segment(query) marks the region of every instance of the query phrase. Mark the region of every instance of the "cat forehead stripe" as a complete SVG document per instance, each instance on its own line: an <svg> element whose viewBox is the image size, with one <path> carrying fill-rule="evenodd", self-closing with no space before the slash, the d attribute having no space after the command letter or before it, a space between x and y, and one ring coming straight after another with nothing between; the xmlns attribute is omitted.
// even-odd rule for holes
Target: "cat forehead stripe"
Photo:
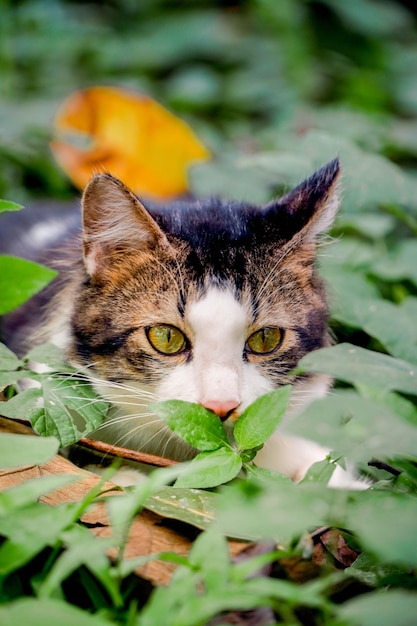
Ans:
<svg viewBox="0 0 417 626"><path fill-rule="evenodd" d="M229 341L233 341L240 339L244 336L247 319L246 311L240 302L238 302L230 290L215 287L211 287L201 299L191 305L188 314L188 320L197 338L203 337L210 342L221 348L226 349Z"/></svg>

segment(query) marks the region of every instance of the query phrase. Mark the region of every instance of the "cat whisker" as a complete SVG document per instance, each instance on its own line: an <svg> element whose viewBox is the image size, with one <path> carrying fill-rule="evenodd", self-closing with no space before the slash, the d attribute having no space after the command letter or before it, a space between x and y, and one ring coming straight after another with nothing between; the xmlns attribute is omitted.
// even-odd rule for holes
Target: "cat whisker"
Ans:
<svg viewBox="0 0 417 626"><path fill-rule="evenodd" d="M91 386L95 384L127 392L127 397L147 399L151 401L154 401L158 399L157 395L153 392L140 388L138 388L121 383L117 383L110 381L106 381L100 378L87 377L84 379L82 378L77 380L83 380L83 382L79 382L79 386ZM106 398L111 398L118 399L120 396L116 394L110 394L106 393Z"/></svg>
<svg viewBox="0 0 417 626"><path fill-rule="evenodd" d="M125 416L124 415L118 416L105 420L97 429L98 430L117 424L121 424L126 422L135 421L141 418L155 417L155 415L151 413L138 413L136 414L132 414ZM146 422L140 426L145 426L157 423L162 420L158 418L151 421Z"/></svg>
<svg viewBox="0 0 417 626"><path fill-rule="evenodd" d="M161 434L162 432L168 428L164 423L156 420L153 422L147 422L146 424L142 424L138 426L130 431L119 437L115 443L117 445L123 442L124 446L131 439L143 428L152 424L160 422L160 427L150 438L146 440L147 447L151 441L157 436Z"/></svg>

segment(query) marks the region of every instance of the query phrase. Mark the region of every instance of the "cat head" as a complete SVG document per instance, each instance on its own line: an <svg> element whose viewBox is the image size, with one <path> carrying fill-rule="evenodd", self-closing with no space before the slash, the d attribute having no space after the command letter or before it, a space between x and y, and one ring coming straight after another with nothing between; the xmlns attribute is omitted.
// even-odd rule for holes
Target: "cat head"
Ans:
<svg viewBox="0 0 417 626"><path fill-rule="evenodd" d="M95 176L86 188L83 199L83 273L73 307L70 356L75 365L88 366L100 392L141 421L150 400L179 399L200 403L223 419L235 419L245 407L260 395L289 382L294 384L293 402L311 393L320 381L313 376L294 378L291 372L306 353L329 344L327 325L328 314L323 285L315 269L316 241L332 224L338 205L339 160L333 160L283 197L263 206L216 199L184 201L161 205L145 204L119 181L109 175ZM152 451L145 438L132 446Z"/></svg>

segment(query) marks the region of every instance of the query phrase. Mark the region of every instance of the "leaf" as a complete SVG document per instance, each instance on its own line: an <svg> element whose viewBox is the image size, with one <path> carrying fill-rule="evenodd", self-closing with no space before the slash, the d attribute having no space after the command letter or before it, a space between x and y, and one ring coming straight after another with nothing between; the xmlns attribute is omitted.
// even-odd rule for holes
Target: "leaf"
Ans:
<svg viewBox="0 0 417 626"><path fill-rule="evenodd" d="M228 482L237 476L242 466L242 461L240 455L232 449L223 447L210 452L203 452L196 456L188 465L186 471L176 480L175 487L204 488L210 488Z"/></svg>
<svg viewBox="0 0 417 626"><path fill-rule="evenodd" d="M18 307L35 294L46 286L57 274L55 271L31 261L7 255L0 255L0 291L1 295L0 304L0 315L7 313Z"/></svg>
<svg viewBox="0 0 417 626"><path fill-rule="evenodd" d="M327 489L321 484L295 484L290 481L282 481L278 484L271 481L261 483L257 481L248 480L235 482L220 493L217 511L217 523L220 529L226 536L254 540L274 540L286 546L294 539L313 528L325 525L343 525L345 520L346 504L349 494L343 490Z"/></svg>
<svg viewBox="0 0 417 626"><path fill-rule="evenodd" d="M187 124L175 116L149 97L131 91L107 87L93 87L73 94L64 102L55 119L58 140L52 142L51 147L58 162L78 187L83 188L94 173L106 171L117 177L138 194L163 198L179 195L187 190L187 168L192 162L209 159L209 152L196 137ZM84 149L60 139L64 133L82 136L90 144Z"/></svg>
<svg viewBox="0 0 417 626"><path fill-rule="evenodd" d="M335 464L331 462L328 458L327 458L315 463L311 465L301 482L306 483L313 482L322 484L323 486L328 484L334 472L335 468Z"/></svg>
<svg viewBox="0 0 417 626"><path fill-rule="evenodd" d="M285 429L292 434L316 441L323 446L337 450L338 454L344 455L353 462L368 461L373 457L387 459L400 455L414 455L417 448L417 428L409 422L408 412L404 417L396 413L389 399L385 404L383 398L375 395L371 398L362 397L352 390L342 389L335 391L327 397L314 402L301 413L293 417Z"/></svg>
<svg viewBox="0 0 417 626"><path fill-rule="evenodd" d="M387 390L396 390L417 395L417 365L346 343L328 348L324 348L313 352L303 357L299 363L299 370L320 373L326 373L347 382L364 384L374 387L382 387Z"/></svg>
<svg viewBox="0 0 417 626"><path fill-rule="evenodd" d="M114 626L114 622L97 615L91 615L86 611L78 608L67 603L52 599L22 598L0 607L0 624L5 626L15 624L29 624L32 626L64 626Z"/></svg>
<svg viewBox="0 0 417 626"><path fill-rule="evenodd" d="M394 3L383 3L375 5L371 0L362 0L349 3L340 3L335 0L327 0L327 4L338 14L349 30L358 34L371 37L389 37L390 33L399 32L408 28L409 16L404 6Z"/></svg>
<svg viewBox="0 0 417 626"><path fill-rule="evenodd" d="M50 437L40 438L29 435L20 435L8 433L0 433L0 467L4 469L23 466L39 465L47 462L57 453L59 444L56 438Z"/></svg>
<svg viewBox="0 0 417 626"><path fill-rule="evenodd" d="M223 536L216 528L212 527L210 529L200 534L192 546L189 556L190 565L200 572L206 589L208 593L225 588L229 577L230 567L230 563L227 540Z"/></svg>
<svg viewBox="0 0 417 626"><path fill-rule="evenodd" d="M113 545L112 538L97 537L92 540L91 531L79 525L74 525L62 534L62 540L66 545L66 549L56 560L38 589L38 597L47 597L52 595L73 571L84 565L98 578L109 594L115 606L120 606L122 601L116 580L112 575L110 563L106 553Z"/></svg>
<svg viewBox="0 0 417 626"><path fill-rule="evenodd" d="M6 402L2 407L2 413L7 417L25 419L29 420L37 433L46 436L52 435L58 439L61 446L69 445L77 441L84 435L96 429L103 422L109 404L96 394L92 387L83 380L71 377L64 377L47 374L39 377L42 387L28 389L18 394Z"/></svg>
<svg viewBox="0 0 417 626"><path fill-rule="evenodd" d="M356 303L365 300L375 300L379 298L379 294L377 288L361 274L356 271L350 264L350 259L338 259L331 255L328 261L321 264L321 273L328 284L330 298L330 302L332 315L348 325L354 325L357 323L356 311ZM349 254L352 253L357 260L360 253L354 246L353 250L346 251L346 247L342 252ZM343 262L343 265L338 263L339 260Z"/></svg>
<svg viewBox="0 0 417 626"><path fill-rule="evenodd" d="M63 350L54 344L46 343L34 347L25 355L24 360L29 363L36 362L47 366L55 371L62 372L73 372L75 377L77 370L69 366L65 361Z"/></svg>
<svg viewBox="0 0 417 626"><path fill-rule="evenodd" d="M384 491L366 493L366 497L359 497L356 501L352 502L348 510L348 527L355 531L365 549L376 555L380 561L397 564L413 568L417 567L417 546L415 540L415 521L417 517L417 499L403 494L397 494Z"/></svg>
<svg viewBox="0 0 417 626"><path fill-rule="evenodd" d="M5 575L24 565L47 546L53 546L60 542L60 536L64 529L74 522L74 516L78 511L78 503L73 503L62 505L53 509L40 503L34 503L28 507L11 512L6 516L0 518L0 534L8 538L0 546L0 574Z"/></svg>
<svg viewBox="0 0 417 626"><path fill-rule="evenodd" d="M412 568L417 567L417 545L415 541L415 521L417 517L417 499L406 494L397 494L384 491L359 492L347 510L347 520L348 528L356 533L364 548L375 555L381 561L385 563L394 563Z"/></svg>
<svg viewBox="0 0 417 626"><path fill-rule="evenodd" d="M190 445L200 450L205 451L215 450L223 446L230 446L221 422L219 418L212 412L199 405L177 400L173 400L152 405L148 408L165 421L172 430L186 441Z"/></svg>
<svg viewBox="0 0 417 626"><path fill-rule="evenodd" d="M387 254L382 258L376 261L372 267L372 273L386 281L395 281L407 279L417 285L417 240L414 238L401 241Z"/></svg>
<svg viewBox="0 0 417 626"><path fill-rule="evenodd" d="M17 357L12 351L7 348L4 344L0 343L0 370L3 371L3 370L7 372L17 370L18 368L23 366L23 362L19 359Z"/></svg>
<svg viewBox="0 0 417 626"><path fill-rule="evenodd" d="M33 372L22 370L16 370L14 371L0 371L0 390L10 385L14 385L20 380L26 378L30 378L34 379L36 375L33 374Z"/></svg>
<svg viewBox="0 0 417 626"><path fill-rule="evenodd" d="M397 589L384 590L374 591L349 600L340 606L338 613L343 620L354 626L411 626L415 624L415 620L417 613L417 596L414 592Z"/></svg>
<svg viewBox="0 0 417 626"><path fill-rule="evenodd" d="M218 195L224 198L236 199L238 197L244 198L248 202L260 203L267 202L270 198L269 188L273 183L269 181L272 177L256 170L248 165L242 160L238 160L236 156L230 157L223 155L219 160L195 165L190 172L190 182L193 193L199 196Z"/></svg>
<svg viewBox="0 0 417 626"><path fill-rule="evenodd" d="M40 388L30 388L17 394L2 405L2 415L14 419L22 419L36 422L37 419L44 414L42 392ZM55 436L55 433L48 433L51 434ZM38 433L42 435L46 433Z"/></svg>
<svg viewBox="0 0 417 626"><path fill-rule="evenodd" d="M362 329L371 336L376 338L394 356L417 363L417 328L414 315L410 315L407 309L403 304L399 306L381 298L372 299L361 297L354 291L346 292L342 295L339 290L334 318L348 326Z"/></svg>
<svg viewBox="0 0 417 626"><path fill-rule="evenodd" d="M0 214L1 212L10 211L18 211L24 208L23 207L23 206L14 202L0 199Z"/></svg>
<svg viewBox="0 0 417 626"><path fill-rule="evenodd" d="M217 494L210 492L201 490L175 487L166 487L161 489L156 493L148 498L145 503L145 507L155 512L163 517L179 520L192 525L203 530L209 527L215 517L215 504L217 501Z"/></svg>
<svg viewBox="0 0 417 626"><path fill-rule="evenodd" d="M378 239L385 237L394 230L395 225L395 221L393 217L389 215L376 213L365 213L355 214L350 213L340 215L337 219L336 225L338 230L345 233L347 230L351 229L357 232L367 238Z"/></svg>
<svg viewBox="0 0 417 626"><path fill-rule="evenodd" d="M255 448L263 444L275 431L278 425L286 412L292 388L288 385L260 397L248 407L242 414L237 421L234 428L234 436L238 445L241 450L245 450Z"/></svg>
<svg viewBox="0 0 417 626"><path fill-rule="evenodd" d="M152 496L168 483L174 480L185 471L188 465L186 462L182 464L155 470L145 479L145 478L135 485L130 491L119 498L110 498L107 503L109 514L113 528L119 533L123 534L128 527L139 510L143 508L148 499Z"/></svg>
<svg viewBox="0 0 417 626"><path fill-rule="evenodd" d="M351 141L337 134L332 135L323 131L311 130L302 136L296 145L297 151L302 154L305 159L310 158L314 164L324 163L332 159L337 153L343 165L343 206L347 212L360 212L380 206L393 205L407 205L416 208L416 181L397 165L381 155L364 151L359 148ZM294 151L294 139L291 135L288 141L290 149Z"/></svg>
<svg viewBox="0 0 417 626"><path fill-rule="evenodd" d="M417 426L417 406L403 396L395 392L386 391L380 388L369 387L365 385L355 384L356 388L362 397L371 399L384 405L389 408L392 412L408 421L412 425Z"/></svg>

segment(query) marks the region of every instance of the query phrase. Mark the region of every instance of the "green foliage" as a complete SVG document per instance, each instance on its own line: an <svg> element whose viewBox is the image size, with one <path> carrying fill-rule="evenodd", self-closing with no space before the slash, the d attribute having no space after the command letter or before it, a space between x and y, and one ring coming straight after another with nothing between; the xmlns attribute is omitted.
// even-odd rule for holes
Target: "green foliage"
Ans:
<svg viewBox="0 0 417 626"><path fill-rule="evenodd" d="M0 314L4 314L13 310L22 304L30 297L34 295L49 283L58 273L48 268L27 260L5 255L0 255L0 291L2 295L0 306ZM12 281L9 279L13 277Z"/></svg>
<svg viewBox="0 0 417 626"><path fill-rule="evenodd" d="M151 410L165 421L172 430L190 445L201 451L191 462L185 472L181 474L176 483L176 487L187 487L210 488L228 482L237 476L243 467L247 471L251 471L252 460L267 439L273 434L286 411L290 396L290 387L286 386L263 396L250 405L238 418L229 441L218 417L200 405L174 400L152 405Z"/></svg>
<svg viewBox="0 0 417 626"><path fill-rule="evenodd" d="M18 211L22 209L22 205L16 203L11 201L4 200L0 200L0 212L9 211Z"/></svg>
<svg viewBox="0 0 417 626"><path fill-rule="evenodd" d="M57 274L57 272L38 264L22 259L7 255L0 255L0 291L1 295L0 304L0 315L10 312L22 304L48 284ZM10 201L0 200L0 213L6 211L17 211L23 208L21 205Z"/></svg>
<svg viewBox="0 0 417 626"><path fill-rule="evenodd" d="M2 83L0 169L0 195L28 203L36 196L67 197L73 190L50 158L51 119L61 99L84 84L115 84L145 91L187 118L215 155L211 163L194 167L190 173L191 192L266 202L338 154L343 168L343 201L330 246L320 246L319 266L328 286L332 329L339 345L308 355L299 366L305 371L321 372L337 377L335 389L283 425L285 431L320 442L331 450L330 458L312 467L301 485L254 465L253 456L279 422L287 401L285 389L258 400L238 420L233 434L224 432L218 419L201 408L173 402L155 408L177 434L202 452L190 464L157 474L106 504L114 533L107 539L95 539L78 520L92 502L103 499L100 486L79 502L50 509L39 498L77 479L66 476L43 476L0 494L0 624L116 624L200 626L222 611L267 608L275 611L270 623L357 626L405 626L415 622L417 590L415 530L417 482L417 324L417 125L415 11L411 2L256 0L230 2L190 0L175 7L163 0L74 3L64 0L3 2L0 24L0 79ZM0 434L0 465L5 470L45 463L61 445L70 443L100 424L108 407L91 389L83 374L70 369L52 347L38 348L21 359L0 345L0 385L9 401L2 404L2 414L30 419L43 438ZM346 528L349 544L361 553L351 566L335 574L322 567L316 580L299 584L290 580L249 577L263 564L275 559L277 570L290 557L310 565L313 530L322 524ZM202 530L188 558L171 553L124 558L124 548L132 518L144 507ZM54 278L51 270L9 257L0 257L0 312L11 311ZM155 589L150 598L130 576L136 567L157 557L179 566L168 586ZM280 551L230 565L224 535L279 541ZM337 463L344 464L346 457L357 464L374 483L366 491L331 490L325 487ZM0 211L18 211L19 205L1 200ZM16 394L17 386L27 380L38 385ZM33 369L33 361L49 366L44 374ZM118 552L115 562L107 559L110 546Z"/></svg>
<svg viewBox="0 0 417 626"><path fill-rule="evenodd" d="M84 435L96 429L104 420L109 404L97 395L83 373L61 362L59 349L52 345L46 345L33 349L21 361L5 346L0 343L0 389L6 389L7 395L12 395L8 401L2 405L2 415L19 420L24 415L37 433L44 436L55 436L61 446L66 446L76 442ZM16 390L14 385L23 380L35 383L13 396ZM43 367L43 373L38 372L40 363Z"/></svg>

